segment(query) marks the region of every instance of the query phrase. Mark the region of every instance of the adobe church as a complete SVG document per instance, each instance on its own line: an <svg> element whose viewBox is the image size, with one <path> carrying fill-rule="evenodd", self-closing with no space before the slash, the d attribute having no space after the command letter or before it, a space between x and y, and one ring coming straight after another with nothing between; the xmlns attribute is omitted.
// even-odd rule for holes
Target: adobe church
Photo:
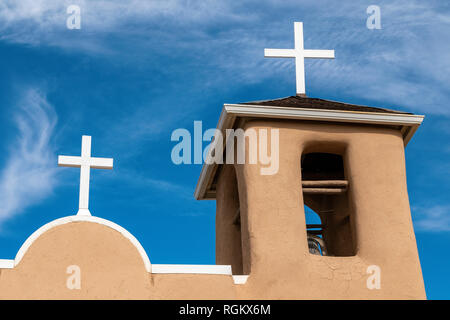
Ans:
<svg viewBox="0 0 450 320"><path fill-rule="evenodd" d="M76 215L60 218L41 227L26 239L13 260L0 260L0 299L426 299L425 291L408 199L405 164L405 148L424 118L410 113L311 98L305 95L304 58L334 58L334 50L308 50L303 48L303 31L301 23L295 23L295 49L265 49L266 57L294 58L296 63L297 95L286 98L264 101L224 105L217 128L223 132L228 129L278 129L279 143L279 171L272 175L261 175L261 164L232 164L204 163L195 192L196 200L216 200L216 265L153 265L145 250L134 236L115 223L92 215L89 209L89 169L113 169L113 159L91 157L91 138L83 135L81 156L59 156L58 165L80 169L80 208ZM313 224L306 222L305 207L314 211L321 223Z"/></svg>

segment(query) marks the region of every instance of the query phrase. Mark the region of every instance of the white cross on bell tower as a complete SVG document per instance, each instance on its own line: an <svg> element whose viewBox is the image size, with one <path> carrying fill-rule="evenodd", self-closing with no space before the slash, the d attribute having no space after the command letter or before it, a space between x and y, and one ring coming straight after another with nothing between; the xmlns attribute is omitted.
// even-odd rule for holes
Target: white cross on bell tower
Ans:
<svg viewBox="0 0 450 320"><path fill-rule="evenodd" d="M113 158L97 158L91 157L91 136L82 136L82 149L81 156L58 156L58 165L66 167L76 167L80 168L80 180L79 203L79 210L77 215L86 215L90 216L91 214L88 207L89 203L89 190L90 172L90 168L103 169L113 169Z"/></svg>
<svg viewBox="0 0 450 320"><path fill-rule="evenodd" d="M296 87L297 95L305 95L305 81L304 62L304 58L319 58L334 59L334 50L312 50L304 49L303 34L303 22L294 22L295 44L295 49L264 49L265 57L284 58L295 58L296 72Z"/></svg>

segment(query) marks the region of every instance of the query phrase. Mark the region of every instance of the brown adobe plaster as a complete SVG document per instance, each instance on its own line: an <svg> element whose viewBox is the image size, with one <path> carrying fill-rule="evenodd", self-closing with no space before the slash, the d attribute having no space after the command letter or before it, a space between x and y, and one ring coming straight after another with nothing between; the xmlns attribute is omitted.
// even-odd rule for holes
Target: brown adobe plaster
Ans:
<svg viewBox="0 0 450 320"><path fill-rule="evenodd" d="M243 164L221 170L217 188L218 247L217 252L218 263L242 264L242 273L249 274L247 284L235 285L230 275L174 274L149 274L136 247L120 233L104 225L88 222L73 222L52 228L35 240L19 264L14 269L2 269L0 280L0 299L316 299L426 299L425 292L411 217L407 190L403 140L399 131L391 128L292 121L262 120L246 122L244 129L275 128L280 129L280 164L278 173L270 176L260 175L260 165ZM309 254L307 246L301 182L300 155L305 151L323 148L344 150L352 209L355 213L356 255L349 257L323 257ZM236 206L227 202L231 194L237 195L234 173L236 177L241 215L241 238L242 262L234 261L226 246L234 242L233 233L222 230ZM81 290L69 290L66 286L68 275L65 271L69 265L78 265L81 269ZM378 265L381 269L381 290L369 290L366 286L368 265Z"/></svg>

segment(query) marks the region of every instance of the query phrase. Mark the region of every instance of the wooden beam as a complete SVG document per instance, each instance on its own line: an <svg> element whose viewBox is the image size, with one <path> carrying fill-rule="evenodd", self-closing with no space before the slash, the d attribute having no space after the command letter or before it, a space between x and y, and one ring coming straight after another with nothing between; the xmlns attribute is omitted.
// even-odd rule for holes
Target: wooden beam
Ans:
<svg viewBox="0 0 450 320"><path fill-rule="evenodd" d="M331 194L329 195L336 194L341 194L346 192L346 188L303 188L303 193L308 194Z"/></svg>
<svg viewBox="0 0 450 320"><path fill-rule="evenodd" d="M347 187L348 185L348 181L346 180L304 180L306 181L302 181L302 186L305 187L317 187L315 188L322 187Z"/></svg>

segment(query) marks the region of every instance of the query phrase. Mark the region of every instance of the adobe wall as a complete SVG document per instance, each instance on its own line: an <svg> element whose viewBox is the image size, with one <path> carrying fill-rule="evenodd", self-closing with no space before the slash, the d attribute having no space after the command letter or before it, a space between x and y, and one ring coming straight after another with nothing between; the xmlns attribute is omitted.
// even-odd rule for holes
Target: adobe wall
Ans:
<svg viewBox="0 0 450 320"><path fill-rule="evenodd" d="M234 273L239 274L243 274L243 269L242 264L243 262L242 247L241 226L234 221L239 213L239 199L236 174L234 172L234 168L230 165L226 165L217 186L218 199L216 205L216 265L231 265Z"/></svg>
<svg viewBox="0 0 450 320"><path fill-rule="evenodd" d="M245 286L246 293L250 298L323 299L422 299L426 298L411 216L407 191L403 140L399 131L387 128L354 125L326 124L307 122L257 120L245 123L245 129L279 128L280 146L280 162L278 174L272 175L260 175L260 165L237 165L236 170L241 194L241 214L246 217L249 239L251 270L249 280ZM356 231L356 255L351 257L324 257L309 254L307 242L302 194L300 161L303 150L319 152L335 152L344 154L345 169L349 180L349 204L355 212L354 227ZM366 285L367 277L366 270L369 265L378 265L381 269L381 290L369 290ZM223 203L219 198L227 192L219 192L217 204ZM218 207L219 214L224 208ZM219 239L224 243L228 239Z"/></svg>
<svg viewBox="0 0 450 320"><path fill-rule="evenodd" d="M184 274L157 274L148 272L137 248L121 233L101 224L88 222L73 222L55 227L45 232L33 242L19 263L12 269L0 269L0 299L7 299L269 299L426 299L411 217L406 184L403 139L398 131L384 128L281 121L256 121L245 124L246 128L280 128L280 163L278 175L260 176L259 165L236 165L242 228L243 274L250 274L247 283L239 285L234 283L230 275ZM309 254L307 243L301 186L300 156L305 148L315 148L319 146L321 151L345 150L345 160L350 186L348 192L355 214L357 253L354 257L323 257ZM233 233L226 232L221 224L231 223L229 217L235 213L236 206L225 200L235 196L232 169L221 170L217 195L218 231L218 261L238 265L239 259L234 261L225 244L234 242ZM78 265L81 269L81 290L69 290L65 284L69 275L65 272L69 265ZM368 265L381 266L381 290L369 290L366 286Z"/></svg>
<svg viewBox="0 0 450 320"><path fill-rule="evenodd" d="M0 269L0 299L236 299L232 277L227 275L216 275L152 274L147 271L141 256L135 246L119 232L101 224L89 222L73 222L49 229L35 240L17 266L12 269ZM80 267L81 273L81 289L68 289L66 282L70 275L65 272L70 265L76 265Z"/></svg>

